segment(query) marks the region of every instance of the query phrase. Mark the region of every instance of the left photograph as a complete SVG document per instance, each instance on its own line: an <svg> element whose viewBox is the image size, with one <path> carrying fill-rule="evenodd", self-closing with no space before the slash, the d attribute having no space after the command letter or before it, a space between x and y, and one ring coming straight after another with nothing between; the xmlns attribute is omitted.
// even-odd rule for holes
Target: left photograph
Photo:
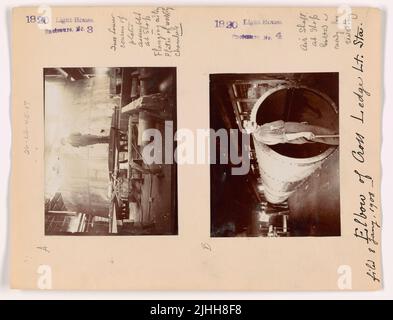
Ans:
<svg viewBox="0 0 393 320"><path fill-rule="evenodd" d="M177 169L175 161L150 161L162 158L159 149L173 154L176 147L172 136L176 129L176 67L121 67L117 68L89 67L65 67L43 69L44 96L45 148L45 235L178 235L177 196ZM151 157L145 157L154 150L155 154ZM157 149L157 142L162 145Z"/></svg>

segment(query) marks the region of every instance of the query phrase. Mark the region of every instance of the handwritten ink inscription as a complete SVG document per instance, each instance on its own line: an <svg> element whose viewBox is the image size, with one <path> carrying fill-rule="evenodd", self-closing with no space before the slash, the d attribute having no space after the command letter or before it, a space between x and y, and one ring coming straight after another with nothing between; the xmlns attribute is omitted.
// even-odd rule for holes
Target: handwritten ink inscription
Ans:
<svg viewBox="0 0 393 320"><path fill-rule="evenodd" d="M174 23L173 19L174 8L166 7L159 7L147 13L148 14L134 11L130 12L126 15L111 14L111 20L110 27L107 29L111 36L111 40L110 49L115 52L119 50L131 47L149 48L155 56L161 56L172 57L181 55L181 38L183 35L183 31L181 23Z"/></svg>
<svg viewBox="0 0 393 320"><path fill-rule="evenodd" d="M358 19L357 15L350 13L346 13L345 19L339 15L332 15L325 12L320 12L316 13L310 12L300 12L298 16L296 27L298 34L298 40L299 48L303 51L308 51L317 48L326 48L331 46L335 49L339 49L344 45L350 45L353 37L352 32L352 20Z"/></svg>
<svg viewBox="0 0 393 320"><path fill-rule="evenodd" d="M350 115L351 120L354 121L355 129L351 154L354 164L354 184L361 184L361 192L358 196L357 203L357 208L354 208L353 217L353 236L364 245L367 257L363 263L364 273L374 282L380 282L382 277L378 274L379 270L377 263L376 253L378 252L380 232L381 227L379 221L378 208L376 198L377 197L374 185L374 177L365 171L369 169L368 148L369 141L364 131L369 121L367 116L368 110L368 99L373 95L366 85L367 73L367 58L363 50L366 44L365 31L361 22L360 22L356 29L352 42L355 53L352 58L351 63L351 68L355 73L355 80L356 88L353 92L354 107Z"/></svg>

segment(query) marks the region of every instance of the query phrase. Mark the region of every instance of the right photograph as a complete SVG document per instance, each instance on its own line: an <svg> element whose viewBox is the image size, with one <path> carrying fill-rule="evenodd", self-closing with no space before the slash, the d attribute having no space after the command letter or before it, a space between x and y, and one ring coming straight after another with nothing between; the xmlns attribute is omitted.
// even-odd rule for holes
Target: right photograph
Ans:
<svg viewBox="0 0 393 320"><path fill-rule="evenodd" d="M215 74L210 74L210 108L211 148L211 163L210 167L211 237L324 237L341 235L340 214L339 133L339 74L335 72L323 73ZM248 170L233 170L240 166Z"/></svg>

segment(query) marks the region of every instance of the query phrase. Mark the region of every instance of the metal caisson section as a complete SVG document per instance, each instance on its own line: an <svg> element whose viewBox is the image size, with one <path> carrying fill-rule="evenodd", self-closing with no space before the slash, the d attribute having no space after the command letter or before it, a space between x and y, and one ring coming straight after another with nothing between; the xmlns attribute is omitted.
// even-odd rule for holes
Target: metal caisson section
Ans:
<svg viewBox="0 0 393 320"><path fill-rule="evenodd" d="M262 181L263 181L265 197L271 203L276 204L285 202L288 198L305 179L318 169L327 158L330 155L336 150L336 147L331 147L318 155L307 158L296 158L283 155L275 151L270 147L253 138L256 155ZM280 90L285 90L293 88L309 90L315 92L323 99L328 102L337 114L337 109L331 99L318 91L302 86L295 86L291 83L286 85L279 85L265 92L256 102L252 110L250 120L257 123L257 112L262 106L265 99L274 93Z"/></svg>

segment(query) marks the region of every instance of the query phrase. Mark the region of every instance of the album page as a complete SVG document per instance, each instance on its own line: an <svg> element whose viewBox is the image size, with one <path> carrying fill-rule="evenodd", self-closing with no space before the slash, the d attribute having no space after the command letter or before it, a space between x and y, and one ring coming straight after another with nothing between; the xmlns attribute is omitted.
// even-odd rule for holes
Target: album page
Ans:
<svg viewBox="0 0 393 320"><path fill-rule="evenodd" d="M383 286L381 265L380 162L381 128L381 49L382 45L381 12L375 8L332 7L328 8L296 7L60 7L14 7L12 17L12 119L13 131L11 194L12 225L11 236L11 284L13 288L53 290L240 290L244 291L377 290Z"/></svg>

